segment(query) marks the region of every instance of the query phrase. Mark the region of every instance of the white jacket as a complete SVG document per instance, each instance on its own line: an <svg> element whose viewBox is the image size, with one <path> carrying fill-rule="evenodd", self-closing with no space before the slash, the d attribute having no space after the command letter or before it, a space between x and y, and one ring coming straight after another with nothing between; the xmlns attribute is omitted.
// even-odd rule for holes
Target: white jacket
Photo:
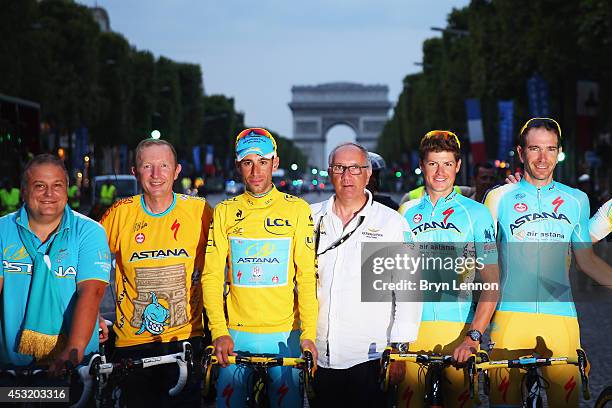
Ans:
<svg viewBox="0 0 612 408"><path fill-rule="evenodd" d="M410 233L406 220L395 211L372 200L372 194L366 190L368 197L368 203L344 229L340 218L332 212L335 195L326 201L311 205L315 227L320 226L318 253L322 253L341 237L354 230L350 238L335 248L326 252L318 257L318 293L319 309L316 344L319 354L318 363L321 367L343 369L374 359L380 358L380 354L390 342L411 342L416 339L421 318L422 303L413 302L361 302L361 242L405 242L404 233ZM360 216L364 216L363 221L358 227Z"/></svg>

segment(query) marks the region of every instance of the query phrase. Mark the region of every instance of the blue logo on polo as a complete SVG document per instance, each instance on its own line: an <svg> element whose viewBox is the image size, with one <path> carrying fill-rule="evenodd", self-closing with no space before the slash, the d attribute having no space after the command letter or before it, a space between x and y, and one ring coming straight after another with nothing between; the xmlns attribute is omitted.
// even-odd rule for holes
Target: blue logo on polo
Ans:
<svg viewBox="0 0 612 408"><path fill-rule="evenodd" d="M232 265L233 285L237 286L252 287L266 287L283 286L288 283L289 259L291 244L291 238L246 239L237 237L230 237L230 242Z"/></svg>

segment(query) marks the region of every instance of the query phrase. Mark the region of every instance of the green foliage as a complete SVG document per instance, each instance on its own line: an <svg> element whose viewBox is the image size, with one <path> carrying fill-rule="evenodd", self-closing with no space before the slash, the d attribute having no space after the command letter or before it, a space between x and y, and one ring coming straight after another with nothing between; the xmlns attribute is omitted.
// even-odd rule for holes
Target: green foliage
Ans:
<svg viewBox="0 0 612 408"><path fill-rule="evenodd" d="M245 128L243 115L235 111L234 100L223 95L211 95L203 97L203 108L204 114L203 127L204 143L213 145L218 167L230 168L233 164L234 150L234 140L237 134Z"/></svg>
<svg viewBox="0 0 612 408"><path fill-rule="evenodd" d="M576 100L576 81L582 79L597 80L600 85L600 102L599 121L601 131L612 128L612 43L612 3L608 0L584 0L570 1L548 0L472 0L469 5L461 9L454 9L447 17L447 30L439 37L428 39L423 43L423 72L407 76L404 81L404 89L397 102L392 116L380 136L378 151L392 162L406 162L407 152L416 148L420 139L425 132L432 129L450 129L465 137L467 122L464 102L466 98L480 98L485 136L489 158L494 158L497 150L498 121L497 100L510 99L515 101L515 131L528 116L527 79L536 73L542 75L549 85L551 115L561 121L565 134L572 135L575 130Z"/></svg>
<svg viewBox="0 0 612 408"><path fill-rule="evenodd" d="M0 20L0 54L4 63L0 65L0 93L40 102L42 119L62 133L69 133L83 125L89 127L92 142L99 147L124 143L133 148L142 139L149 136L155 121L159 123L163 136L175 144L184 146L203 142L203 87L200 67L192 64L182 64L163 57L156 60L150 52L135 50L121 34L110 32L101 32L89 9L72 1L50 0L39 2L32 0L2 1Z"/></svg>
<svg viewBox="0 0 612 408"><path fill-rule="evenodd" d="M289 170L292 163L297 164L299 168L307 168L307 159L301 151L300 149L295 146L293 141L277 134L276 132L271 131L271 133L275 138L277 145L277 153L280 160L279 168Z"/></svg>

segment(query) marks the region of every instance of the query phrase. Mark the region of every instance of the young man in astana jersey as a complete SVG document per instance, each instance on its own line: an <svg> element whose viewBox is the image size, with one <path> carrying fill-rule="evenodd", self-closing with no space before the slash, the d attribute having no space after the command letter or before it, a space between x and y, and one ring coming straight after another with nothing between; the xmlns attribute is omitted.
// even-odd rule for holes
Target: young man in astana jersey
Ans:
<svg viewBox="0 0 612 408"><path fill-rule="evenodd" d="M478 270L483 282L498 284L499 274L493 222L491 215L485 206L458 193L453 187L456 176L461 166L459 139L454 133L447 131L431 131L424 136L420 145L420 167L423 172L426 189L423 197L403 203L399 210L408 222L412 232L411 241L427 244L439 244L450 249L450 255L455 259L464 261L466 266L462 273L452 270L438 271L443 282L473 283ZM498 296L498 290L483 291L477 307L473 307L471 292L457 293L444 297L434 295L432 289L424 295L431 300L423 303L422 322L416 342L410 344L410 352L452 354L457 362L465 362L470 355L478 350L481 338L493 314ZM445 370L444 393L446 407L471 407L468 384L464 379L464 372L461 368L450 367ZM400 406L415 406L423 403L426 386L420 367L414 364L406 364L406 380L399 386L398 401ZM436 281L431 271L424 271L423 278L429 282ZM446 255L435 250L430 259ZM471 261L473 266L467 267Z"/></svg>

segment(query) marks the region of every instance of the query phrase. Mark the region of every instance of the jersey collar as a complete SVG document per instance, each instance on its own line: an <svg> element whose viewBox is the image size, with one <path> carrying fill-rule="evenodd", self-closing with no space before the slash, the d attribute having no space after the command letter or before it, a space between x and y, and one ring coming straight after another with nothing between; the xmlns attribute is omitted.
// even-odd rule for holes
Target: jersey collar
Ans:
<svg viewBox="0 0 612 408"><path fill-rule="evenodd" d="M70 207L66 205L59 227L56 232L53 233L52 236L65 229L69 229L72 224L74 216ZM19 210L16 217L15 222L25 228L29 231L32 232L29 225L29 217L27 211L27 205L23 204Z"/></svg>
<svg viewBox="0 0 612 408"><path fill-rule="evenodd" d="M251 208L264 208L268 207L274 203L281 193L277 189L273 183L271 191L260 197L257 197L253 195L246 191L242 194L240 196L244 202L246 202L247 206Z"/></svg>
<svg viewBox="0 0 612 408"><path fill-rule="evenodd" d="M147 209L144 199L144 194L141 194L140 200L141 208L142 208L144 212L153 217L161 217L169 213L174 207L176 203L177 195L177 194L173 192L173 199L171 205L164 211L162 213L156 214L153 213Z"/></svg>
<svg viewBox="0 0 612 408"><path fill-rule="evenodd" d="M435 206L433 204L428 193L426 191L423 197L423 200L427 203L433 208L437 206L445 206L449 203L453 201L458 194L458 193L453 186L453 190L447 196L439 198Z"/></svg>
<svg viewBox="0 0 612 408"><path fill-rule="evenodd" d="M519 183L520 187L531 193L536 194L537 194L538 190L542 193L547 193L556 189L556 182L553 180L548 184L539 188L530 183L523 178L519 181Z"/></svg>

